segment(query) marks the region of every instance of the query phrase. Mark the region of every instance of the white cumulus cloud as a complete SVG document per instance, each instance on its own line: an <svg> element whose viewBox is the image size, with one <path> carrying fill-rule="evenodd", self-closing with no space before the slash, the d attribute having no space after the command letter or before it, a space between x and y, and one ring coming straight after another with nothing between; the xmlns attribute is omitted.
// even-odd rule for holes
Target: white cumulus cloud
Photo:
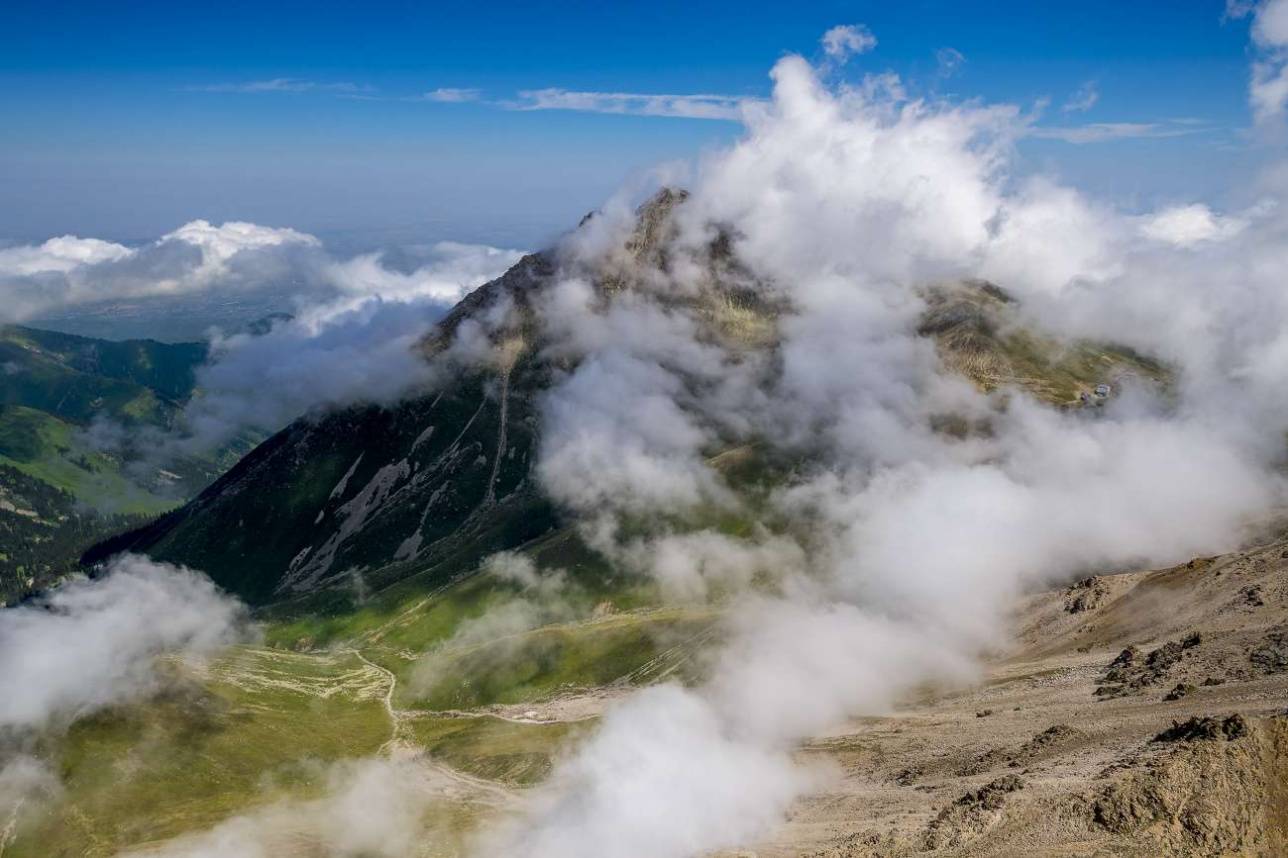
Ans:
<svg viewBox="0 0 1288 858"><path fill-rule="evenodd" d="M1237 218L1217 216L1204 204L1192 204L1165 209L1143 218L1141 225L1142 234L1153 240L1183 247L1207 241L1221 240L1234 236L1246 226L1246 222Z"/></svg>
<svg viewBox="0 0 1288 858"><path fill-rule="evenodd" d="M854 55L865 53L876 47L877 39L866 26L859 24L854 25L837 25L826 31L820 40L826 55L834 60L843 61Z"/></svg>

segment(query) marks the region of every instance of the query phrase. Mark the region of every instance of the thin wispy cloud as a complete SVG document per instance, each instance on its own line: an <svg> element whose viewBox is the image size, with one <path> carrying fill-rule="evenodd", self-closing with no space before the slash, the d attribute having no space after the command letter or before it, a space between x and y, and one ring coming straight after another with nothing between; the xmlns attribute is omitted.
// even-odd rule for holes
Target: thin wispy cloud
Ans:
<svg viewBox="0 0 1288 858"><path fill-rule="evenodd" d="M474 88L461 88L442 87L422 93L417 99L427 101L443 103L461 103L479 101L481 94L481 90Z"/></svg>
<svg viewBox="0 0 1288 858"><path fill-rule="evenodd" d="M1199 133L1209 130L1208 126L1191 122L1112 122L1065 126L1032 126L1023 135L1031 138L1054 140L1077 145L1110 142L1133 139L1153 139L1177 137Z"/></svg>
<svg viewBox="0 0 1288 858"><path fill-rule="evenodd" d="M443 104L477 104L510 111L566 111L617 115L731 121L743 121L747 107L765 103L763 98L711 93L647 93L573 90L557 87L521 90L511 98L485 99L481 89L472 87L440 87L410 95L382 94L372 85L285 77L237 83L222 83L188 88L194 91L256 94L269 93L327 93L345 99L372 99ZM1032 139L1054 140L1076 145L1185 136L1212 130L1207 121L1188 118L1146 122L1107 122L1070 125L1029 125L1020 135ZM876 42L862 26L847 26L830 29L821 40L826 53L834 62L871 49ZM1060 109L1065 113L1085 112L1098 102L1099 92L1095 81L1087 81L1067 99ZM946 46L936 51L937 73L940 78L952 77L966 61L961 51ZM1050 102L1043 100L1038 107L1038 113Z"/></svg>
<svg viewBox="0 0 1288 858"><path fill-rule="evenodd" d="M1065 112L1084 112L1091 109L1099 100L1099 92L1095 81L1087 81L1078 88L1069 98L1061 108Z"/></svg>
<svg viewBox="0 0 1288 858"><path fill-rule="evenodd" d="M198 92L257 94L274 93L328 93L341 98L362 99L379 99L446 104L476 103L513 111L561 110L609 114L735 121L743 119L742 106L762 100L738 96L702 93L690 94L661 94L614 92L577 91L554 87L519 91L512 99L485 100L481 89L466 87L440 87L413 95L379 94L375 87L347 82L323 82L300 78L276 78L249 82L221 83L185 88Z"/></svg>
<svg viewBox="0 0 1288 858"><path fill-rule="evenodd" d="M965 56L955 48L949 47L943 47L936 52L936 58L938 73L941 78L948 78L955 74L965 62Z"/></svg>
<svg viewBox="0 0 1288 858"><path fill-rule="evenodd" d="M737 96L710 94L650 94L615 92L574 91L558 88L519 91L517 100L498 104L512 110L562 110L612 114L719 120L740 120L743 115L743 106L756 100Z"/></svg>
<svg viewBox="0 0 1288 858"><path fill-rule="evenodd" d="M374 86L343 81L339 82L327 82L296 78L277 78L244 82L212 84L186 88L190 91L221 93L242 93L246 94L319 92L352 95L374 92Z"/></svg>

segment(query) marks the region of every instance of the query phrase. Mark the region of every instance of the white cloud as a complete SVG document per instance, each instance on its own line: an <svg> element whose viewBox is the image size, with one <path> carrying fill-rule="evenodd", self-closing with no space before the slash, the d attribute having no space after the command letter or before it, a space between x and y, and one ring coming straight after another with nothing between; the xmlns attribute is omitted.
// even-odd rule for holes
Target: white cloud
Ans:
<svg viewBox="0 0 1288 858"><path fill-rule="evenodd" d="M1273 49L1288 46L1288 3L1283 0L1265 0L1255 5L1255 15L1251 32L1254 42L1260 47Z"/></svg>
<svg viewBox="0 0 1288 858"><path fill-rule="evenodd" d="M80 266L121 260L131 255L131 249L122 245L95 239L84 239L69 235L50 239L37 246L19 246L0 249L0 278L5 275L22 277L47 273L66 273Z"/></svg>
<svg viewBox="0 0 1288 858"><path fill-rule="evenodd" d="M427 249L424 264L406 273L386 267L381 254L365 254L332 264L326 271L326 278L345 294L381 297L385 300L402 300L431 299L447 306L454 304L479 285L498 276L519 261L524 254L520 251L446 241L436 243Z"/></svg>
<svg viewBox="0 0 1288 858"><path fill-rule="evenodd" d="M1035 130L1013 106L908 102L894 85L829 89L800 57L777 63L773 103L749 115L743 139L704 162L689 198L676 209L665 269L634 270L633 288L596 294L584 271L621 271L627 229L609 221L565 246L572 269L539 309L547 334L574 369L547 394L538 473L551 496L593 523L598 547L652 575L681 597L705 598L708 573L731 605L706 682L649 689L624 703L531 796L519 818L485 834L474 854L612 858L641 854L676 858L753 846L817 780L791 760L797 742L849 716L881 712L916 683L969 680L977 654L1005 644L1006 612L1018 593L1092 569L1169 563L1239 545L1254 522L1286 496L1277 467L1288 422L1288 296L1282 287L1288 219L1272 204L1235 217L1193 205L1140 216L1104 205L1047 178L1015 183L1010 174L1013 139ZM1058 340L1086 337L1119 342L1166 360L1176 375L1169 403L1158 402L1145 379L1111 378L1119 394L1095 415L1050 407L1014 390L998 399L942 372L931 344L915 335L924 285L969 277L993 278L1016 297L1021 320ZM813 467L793 476L766 501L792 551L761 532L745 538L670 533L665 524L695 505L721 501L722 480L704 457L709 451L752 442L768 453L807 457ZM701 335L703 312L683 309L712 286L707 249L717 234L727 241L737 287L790 307L776 318L776 360L768 373L744 350ZM961 441L932 431L932 416L945 412L985 421L990 432ZM1069 137L1082 141L1167 133L1162 125L1109 124ZM617 514L661 532L622 544ZM758 575L777 596L737 595L741 583Z"/></svg>
<svg viewBox="0 0 1288 858"><path fill-rule="evenodd" d="M37 245L0 249L0 319L21 320L78 306L123 299L275 290L294 297L293 319L278 321L266 335L213 333L211 360L197 371L201 395L194 398L170 432L100 422L92 427L88 440L107 450L125 445L147 452L139 468L162 464L171 457L209 452L248 428L271 433L312 408L339 406L355 402L390 402L429 379L430 369L415 347L440 315L476 287L502 274L524 255L519 251L450 242L403 248L397 266L378 253L334 260L316 237L294 230L241 222L213 223L197 219L147 244L133 249L92 239L61 237Z"/></svg>
<svg viewBox="0 0 1288 858"><path fill-rule="evenodd" d="M734 96L709 94L655 94L575 91L557 88L520 91L517 101L506 103L507 108L518 110L565 110L600 113L696 119L739 120L743 113L743 106L752 100Z"/></svg>
<svg viewBox="0 0 1288 858"><path fill-rule="evenodd" d="M1250 87L1250 100L1256 124L1263 125L1283 117L1288 99L1288 63L1277 60L1254 63Z"/></svg>
<svg viewBox="0 0 1288 858"><path fill-rule="evenodd" d="M217 290L295 289L310 306L344 295L375 296L395 300L432 299L450 306L472 288L497 275L520 258L520 252L445 241L413 251L425 256L425 264L406 273L387 266L379 254L365 254L345 260L332 260L316 237L293 229L231 221L217 225L197 219L136 249L98 240L63 236L38 245L0 248L0 292L6 299L0 317L18 321L42 313L53 313L70 306L107 300Z"/></svg>
<svg viewBox="0 0 1288 858"><path fill-rule="evenodd" d="M426 92L420 97L424 100L445 103L460 103L476 101L480 98L481 90L473 88L455 88L442 87Z"/></svg>
<svg viewBox="0 0 1288 858"><path fill-rule="evenodd" d="M219 591L206 577L188 569L150 561L144 557L125 555L114 560L99 580L70 580L40 601L0 611L0 728L39 728L53 721L68 720L101 707L131 699L151 691L160 681L154 662L163 653L205 656L245 636L246 613L240 603Z"/></svg>
<svg viewBox="0 0 1288 858"><path fill-rule="evenodd" d="M601 728L584 749L558 768L549 786L537 792L524 807L535 824L514 823L483 834L472 853L479 856L522 855L532 858L674 858L739 846L751 835L771 832L787 801L819 782L818 778L793 766L785 752L742 740L699 696L673 685L665 685L645 690L607 714Z"/></svg>
<svg viewBox="0 0 1288 858"><path fill-rule="evenodd" d="M289 228L273 228L245 222L229 222L216 226L204 220L195 220L160 238L158 244L173 241L185 242L202 250L202 263L189 275L196 283L212 279L226 272L228 263L239 253L275 248L290 244L319 249L322 245L315 237Z"/></svg>
<svg viewBox="0 0 1288 858"><path fill-rule="evenodd" d="M1192 204L1162 210L1144 218L1141 224L1141 231L1147 238L1185 248L1202 242L1227 239L1237 235L1247 224L1238 218L1216 216L1205 204Z"/></svg>
<svg viewBox="0 0 1288 858"><path fill-rule="evenodd" d="M1209 130L1205 125L1191 122L1105 122L1071 126L1048 126L1034 125L1027 128L1022 134L1031 138L1056 140L1072 144L1085 144L1109 142L1131 139L1154 139L1176 137L1202 133Z"/></svg>
<svg viewBox="0 0 1288 858"><path fill-rule="evenodd" d="M1009 284L1023 283L1029 293L1052 294L1079 278L1109 278L1121 272L1119 233L1121 227L1112 211L1088 201L1073 189L1062 187L1047 179L1037 178L1022 185L1013 197L1001 202L980 274L996 282Z"/></svg>
<svg viewBox="0 0 1288 858"><path fill-rule="evenodd" d="M221 83L192 87L188 87L189 91L220 93L238 93L251 94L320 92L336 94L360 94L374 91L372 87L343 81L339 82L329 82L283 77L235 83Z"/></svg>
<svg viewBox="0 0 1288 858"><path fill-rule="evenodd" d="M1090 109L1098 103L1100 95L1095 81L1087 81L1078 88L1069 98L1061 108L1065 112L1084 112Z"/></svg>
<svg viewBox="0 0 1288 858"><path fill-rule="evenodd" d="M827 30L821 38L821 44L826 55L834 60L843 62L851 56L865 53L876 47L877 39L865 25L837 25Z"/></svg>
<svg viewBox="0 0 1288 858"><path fill-rule="evenodd" d="M308 269L308 257L321 254L318 239L295 230L273 228L233 221L218 226L197 219L147 245L131 248L100 240L65 236L34 245L11 247L0 250L0 320L17 321L76 305L115 299L186 293L218 287L233 289L255 289L270 286L280 287L287 269Z"/></svg>
<svg viewBox="0 0 1288 858"><path fill-rule="evenodd" d="M270 433L312 409L337 407L356 402L390 403L428 381L434 371L416 347L442 313L475 288L503 273L522 257L522 252L444 241L421 250L420 266L406 272L387 267L379 254L367 254L343 261L314 259L307 273L314 278L314 294L302 299L292 319L278 321L267 333L216 334L211 341L211 359L196 372L201 394L190 402L172 432L149 438L147 463L161 463L174 456L206 452L228 441L247 428ZM108 446L118 443L122 433L107 425L98 425L95 437ZM260 233L255 240L268 242L271 236ZM228 236L214 236L213 243L225 242ZM140 428L129 430L137 438Z"/></svg>
<svg viewBox="0 0 1288 858"><path fill-rule="evenodd" d="M293 319L280 321L266 334L241 333L213 338L210 361L196 372L201 395L191 399L174 430L151 439L146 461L161 464L173 456L209 452L248 429L270 434L310 410L340 407L357 402L390 403L431 379L431 368L415 348L444 308L434 299L387 301L377 298L344 301L305 312Z"/></svg>
<svg viewBox="0 0 1288 858"><path fill-rule="evenodd" d="M22 753L8 757L0 767L0 847L5 847L21 825L30 824L32 820L49 810L52 804L63 795L63 787L54 771L45 762L26 754Z"/></svg>
<svg viewBox="0 0 1288 858"><path fill-rule="evenodd" d="M1226 11L1228 17L1239 18L1252 15L1251 37L1260 54L1252 66L1249 87L1249 100L1256 125L1265 127L1281 121L1288 105L1288 0L1263 0L1254 4L1229 0Z"/></svg>

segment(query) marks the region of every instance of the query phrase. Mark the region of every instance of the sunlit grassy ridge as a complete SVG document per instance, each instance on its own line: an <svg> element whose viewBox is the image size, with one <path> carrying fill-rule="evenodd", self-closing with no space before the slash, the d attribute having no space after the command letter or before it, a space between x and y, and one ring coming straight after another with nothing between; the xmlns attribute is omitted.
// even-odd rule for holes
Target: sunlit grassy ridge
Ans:
<svg viewBox="0 0 1288 858"><path fill-rule="evenodd" d="M66 792L37 826L22 829L5 856L113 855L121 849L209 826L236 812L286 794L308 794L322 783L320 766L328 761L374 753L389 736L390 725L380 699L384 687L381 675L350 654L304 655L241 647L210 665L208 673L193 675L176 667L183 677L164 694L141 704L116 707L76 721L66 732L45 738L41 753L56 769Z"/></svg>
<svg viewBox="0 0 1288 858"><path fill-rule="evenodd" d="M479 616L502 601L516 597L523 590L519 585L476 573L478 564L450 565L429 566L375 592L364 595L343 587L277 603L262 610L260 615L270 622L267 637L269 644L297 648L317 648L345 639L385 649L418 652L448 637L461 621ZM571 530L562 529L532 541L520 550L543 570L563 570L570 585L562 595L564 600L587 611L603 600L610 600L619 611L652 604L658 599L654 586L641 578L622 575L582 543ZM466 547L466 556L479 553ZM434 586L434 582L447 578L447 583Z"/></svg>

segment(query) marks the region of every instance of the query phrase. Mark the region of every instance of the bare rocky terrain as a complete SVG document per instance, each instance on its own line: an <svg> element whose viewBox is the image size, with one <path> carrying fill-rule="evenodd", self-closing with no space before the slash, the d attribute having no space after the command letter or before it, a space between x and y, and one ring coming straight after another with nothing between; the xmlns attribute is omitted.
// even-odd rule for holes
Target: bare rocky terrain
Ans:
<svg viewBox="0 0 1288 858"><path fill-rule="evenodd" d="M984 683L968 690L939 694L886 716L857 720L811 741L801 756L832 761L840 769L830 788L795 807L790 821L769 841L741 855L826 857L915 855L1014 856L1288 855L1288 540L1254 549L1190 562L1173 568L1096 577L1026 599L1015 613L1017 635L1013 650L993 660Z"/></svg>

